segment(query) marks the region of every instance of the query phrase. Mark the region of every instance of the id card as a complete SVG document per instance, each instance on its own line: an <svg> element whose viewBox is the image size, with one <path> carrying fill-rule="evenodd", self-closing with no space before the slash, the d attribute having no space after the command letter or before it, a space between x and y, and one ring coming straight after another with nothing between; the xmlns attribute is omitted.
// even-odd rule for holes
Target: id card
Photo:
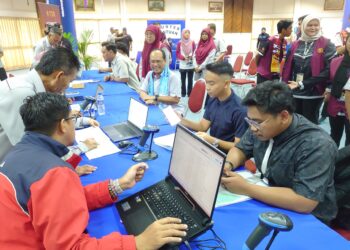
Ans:
<svg viewBox="0 0 350 250"><path fill-rule="evenodd" d="M295 80L297 83L304 80L303 79L304 74L302 73L298 73L296 76L296 80Z"/></svg>

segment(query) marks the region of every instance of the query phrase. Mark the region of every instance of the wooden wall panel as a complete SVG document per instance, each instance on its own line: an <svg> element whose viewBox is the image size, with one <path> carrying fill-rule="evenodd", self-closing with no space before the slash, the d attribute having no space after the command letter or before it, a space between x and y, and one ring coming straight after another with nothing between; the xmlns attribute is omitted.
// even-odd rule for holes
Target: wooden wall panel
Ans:
<svg viewBox="0 0 350 250"><path fill-rule="evenodd" d="M224 20L223 24L224 24L223 32L226 33L230 33L232 32L233 18L231 18L233 15L233 0L224 0Z"/></svg>
<svg viewBox="0 0 350 250"><path fill-rule="evenodd" d="M229 33L250 33L252 30L253 5L254 1L255 0L224 0L224 32Z"/></svg>
<svg viewBox="0 0 350 250"><path fill-rule="evenodd" d="M244 18L242 20L242 28L241 32L246 33L250 33L252 32L252 28L253 10L253 6L254 0L244 0L243 11L243 16Z"/></svg>

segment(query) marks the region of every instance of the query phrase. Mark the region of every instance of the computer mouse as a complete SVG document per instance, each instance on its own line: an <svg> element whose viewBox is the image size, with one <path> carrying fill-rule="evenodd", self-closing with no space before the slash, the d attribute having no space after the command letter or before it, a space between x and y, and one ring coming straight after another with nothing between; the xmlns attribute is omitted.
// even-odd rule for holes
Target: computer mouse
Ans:
<svg viewBox="0 0 350 250"><path fill-rule="evenodd" d="M125 148L133 144L131 141L125 140L126 141L122 141L118 143L118 148L123 149L121 148Z"/></svg>

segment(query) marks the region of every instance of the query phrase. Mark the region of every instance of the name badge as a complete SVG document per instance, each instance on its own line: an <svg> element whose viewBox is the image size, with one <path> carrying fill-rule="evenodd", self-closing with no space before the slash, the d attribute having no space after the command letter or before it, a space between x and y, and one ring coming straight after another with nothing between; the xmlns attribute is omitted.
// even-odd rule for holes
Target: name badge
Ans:
<svg viewBox="0 0 350 250"><path fill-rule="evenodd" d="M303 79L304 74L302 73L298 73L296 76L296 80L295 80L297 83L304 80Z"/></svg>

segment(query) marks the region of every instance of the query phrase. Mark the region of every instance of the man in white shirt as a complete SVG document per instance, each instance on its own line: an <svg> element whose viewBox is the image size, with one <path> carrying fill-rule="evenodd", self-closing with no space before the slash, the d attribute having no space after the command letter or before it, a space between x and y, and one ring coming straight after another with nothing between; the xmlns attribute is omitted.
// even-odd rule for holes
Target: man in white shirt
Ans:
<svg viewBox="0 0 350 250"><path fill-rule="evenodd" d="M140 84L136 74L136 70L133 65L131 60L127 57L117 52L117 48L115 44L109 43L103 43L101 51L103 56L104 60L111 63L112 74L105 76L104 80L109 81L122 82L128 84L129 87L137 91L139 90Z"/></svg>
<svg viewBox="0 0 350 250"><path fill-rule="evenodd" d="M147 104L153 105L160 103L167 105L172 105L177 111L182 112L182 106L178 105L180 100L181 94L181 84L180 80L169 68L166 64L166 55L164 51L159 49L156 49L151 52L150 57L151 71L149 71L142 83L141 88L140 94L140 98Z"/></svg>
<svg viewBox="0 0 350 250"><path fill-rule="evenodd" d="M49 31L48 35L40 39L36 45L34 50L33 67L35 67L39 62L44 53L49 50L49 49L58 47L60 45L62 38L62 30L58 27L54 26L49 29Z"/></svg>
<svg viewBox="0 0 350 250"><path fill-rule="evenodd" d="M209 23L208 26L209 29L214 41L216 47L215 62L217 62L222 61L224 57L227 50L226 44L225 43L223 39L218 39L220 38L215 37L216 31L216 25L213 23Z"/></svg>
<svg viewBox="0 0 350 250"><path fill-rule="evenodd" d="M9 85L0 82L0 163L1 163L5 155L11 150L13 146L19 142L24 133L24 125L19 112L19 109L23 102L28 96L32 96L37 93L44 92L63 93L71 81L76 78L76 75L80 67L80 62L73 52L65 48L56 48L48 51L36 67L23 77L16 77L8 79ZM96 146L93 142L89 141L84 145L87 147L79 151L86 151ZM87 119L88 124L91 119ZM91 172L89 167L88 172Z"/></svg>

